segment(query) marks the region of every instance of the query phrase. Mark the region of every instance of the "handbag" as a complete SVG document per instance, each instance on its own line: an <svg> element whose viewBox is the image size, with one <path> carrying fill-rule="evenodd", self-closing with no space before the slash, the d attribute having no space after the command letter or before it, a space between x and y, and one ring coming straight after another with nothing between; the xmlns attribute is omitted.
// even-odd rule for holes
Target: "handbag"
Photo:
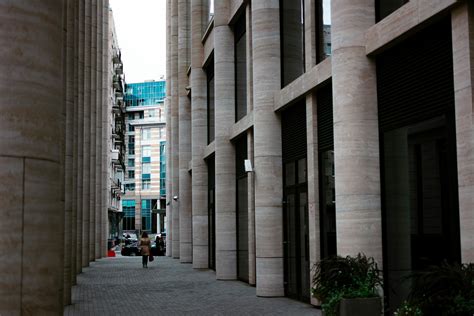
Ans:
<svg viewBox="0 0 474 316"><path fill-rule="evenodd" d="M149 260L150 262L154 261L154 256L150 254L149 256Z"/></svg>

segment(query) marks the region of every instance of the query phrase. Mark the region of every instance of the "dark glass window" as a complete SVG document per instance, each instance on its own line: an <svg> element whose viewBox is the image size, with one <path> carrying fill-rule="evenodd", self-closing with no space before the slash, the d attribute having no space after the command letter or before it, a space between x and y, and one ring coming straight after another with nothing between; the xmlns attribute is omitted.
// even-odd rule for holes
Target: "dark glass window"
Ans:
<svg viewBox="0 0 474 316"><path fill-rule="evenodd" d="M215 135L215 95L214 72L214 62L212 59L209 65L206 70L207 72L207 113L208 125L207 123L208 129L208 144L214 141Z"/></svg>
<svg viewBox="0 0 474 316"><path fill-rule="evenodd" d="M321 257L326 257L337 254L336 227L335 182L334 151L333 107L332 100L332 85L330 84L318 90L317 97L317 115L318 137L319 167L319 181L320 213Z"/></svg>
<svg viewBox="0 0 474 316"><path fill-rule="evenodd" d="M244 162L247 158L247 138L246 135L236 141L235 145L236 155L236 173L237 189L236 193L237 209L237 238L238 260L238 278L243 281L248 282L249 280L249 260L248 245L249 241L248 236L248 177L244 167Z"/></svg>
<svg viewBox="0 0 474 316"><path fill-rule="evenodd" d="M316 17L317 29L316 34L317 56L317 61L318 63L322 61L331 55L331 17L331 0L317 0L316 11Z"/></svg>
<svg viewBox="0 0 474 316"><path fill-rule="evenodd" d="M235 105L235 120L237 121L244 117L247 113L247 65L246 58L247 60L246 48L247 50L246 42L246 16L244 12L240 17L236 23L234 28L235 44L235 77L236 81L235 86L236 91L235 96L236 96Z"/></svg>
<svg viewBox="0 0 474 316"><path fill-rule="evenodd" d="M376 14L377 22L381 20L408 2L408 0L376 0Z"/></svg>
<svg viewBox="0 0 474 316"><path fill-rule="evenodd" d="M281 48L282 86L284 87L304 73L305 67L304 44L304 0L280 0L281 30Z"/></svg>
<svg viewBox="0 0 474 316"><path fill-rule="evenodd" d="M213 156L207 160L208 174L208 225L209 243L208 247L209 255L209 268L215 270L216 268L216 232L215 201L215 157Z"/></svg>
<svg viewBox="0 0 474 316"><path fill-rule="evenodd" d="M135 175L135 172L133 170L129 170L128 173L128 178L133 179Z"/></svg>
<svg viewBox="0 0 474 316"><path fill-rule="evenodd" d="M133 132L135 129L135 127L133 125L129 124L129 132Z"/></svg>

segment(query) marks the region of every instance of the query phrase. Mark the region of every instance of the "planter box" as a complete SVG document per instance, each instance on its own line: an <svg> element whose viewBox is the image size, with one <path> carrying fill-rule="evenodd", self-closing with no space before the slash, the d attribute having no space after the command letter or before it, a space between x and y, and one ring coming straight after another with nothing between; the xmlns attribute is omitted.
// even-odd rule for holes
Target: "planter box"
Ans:
<svg viewBox="0 0 474 316"><path fill-rule="evenodd" d="M380 316L382 311L381 303L381 299L377 297L372 298L364 298L346 299L342 299L340 303L339 310L339 316Z"/></svg>

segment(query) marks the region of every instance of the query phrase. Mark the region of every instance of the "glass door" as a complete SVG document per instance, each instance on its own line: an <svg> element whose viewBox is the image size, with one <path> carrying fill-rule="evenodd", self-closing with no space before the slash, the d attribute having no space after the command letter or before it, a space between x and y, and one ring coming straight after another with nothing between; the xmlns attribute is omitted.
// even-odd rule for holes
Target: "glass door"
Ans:
<svg viewBox="0 0 474 316"><path fill-rule="evenodd" d="M306 158L302 158L284 164L284 229L285 275L285 295L292 298L307 302L310 301L309 246L308 212L307 193Z"/></svg>

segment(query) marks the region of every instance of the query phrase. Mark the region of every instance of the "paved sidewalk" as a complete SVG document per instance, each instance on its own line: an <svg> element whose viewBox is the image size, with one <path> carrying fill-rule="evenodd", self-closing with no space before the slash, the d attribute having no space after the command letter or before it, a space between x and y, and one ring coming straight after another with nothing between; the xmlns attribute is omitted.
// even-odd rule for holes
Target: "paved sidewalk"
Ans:
<svg viewBox="0 0 474 316"><path fill-rule="evenodd" d="M92 263L90 267L83 269L83 273L78 276L78 285L73 288L73 304L65 308L64 315L219 315L306 315L321 316L320 311L310 305L285 298L260 298L255 296L255 288L238 281L216 281L214 271L204 270L194 270L190 264L180 264L178 260L165 257L155 257L155 261L149 264L149 269L143 269L141 265L141 257L120 257L102 259Z"/></svg>

